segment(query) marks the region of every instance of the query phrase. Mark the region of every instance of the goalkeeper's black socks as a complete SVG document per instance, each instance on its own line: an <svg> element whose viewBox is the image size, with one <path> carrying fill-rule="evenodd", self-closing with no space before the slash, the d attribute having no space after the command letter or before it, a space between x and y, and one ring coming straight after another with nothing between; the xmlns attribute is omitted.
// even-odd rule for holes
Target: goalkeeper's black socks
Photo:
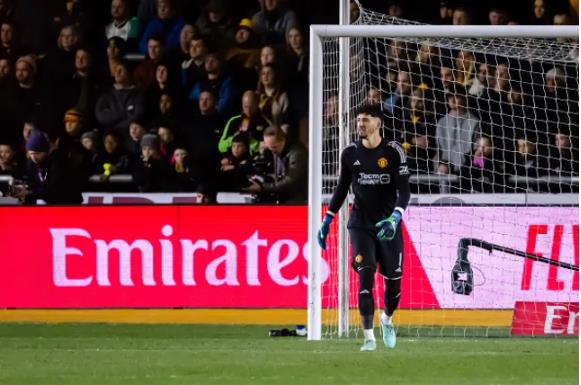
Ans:
<svg viewBox="0 0 581 385"><path fill-rule="evenodd" d="M385 278L384 282L386 289L384 293L384 302L385 306L386 314L390 316L394 313L397 308L399 304L400 297L401 291L401 279L392 280Z"/></svg>

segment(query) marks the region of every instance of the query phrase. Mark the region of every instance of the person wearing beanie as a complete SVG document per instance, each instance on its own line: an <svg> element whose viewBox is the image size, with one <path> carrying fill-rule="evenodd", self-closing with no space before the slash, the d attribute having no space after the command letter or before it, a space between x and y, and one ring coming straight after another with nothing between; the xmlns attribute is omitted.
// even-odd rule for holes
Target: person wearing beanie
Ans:
<svg viewBox="0 0 581 385"><path fill-rule="evenodd" d="M174 174L168 161L162 157L160 150L160 138L154 134L145 134L141 140L141 161L137 161L133 169L133 180L140 192L158 192L171 191L174 189L173 176Z"/></svg>
<svg viewBox="0 0 581 385"><path fill-rule="evenodd" d="M67 152L57 148L51 151L51 143L47 134L41 130L33 129L26 144L26 148L28 156L27 169L25 180L27 187L18 191L16 195L23 203L30 204L82 204L82 191L86 184L88 175L77 168L69 161Z"/></svg>
<svg viewBox="0 0 581 385"><path fill-rule="evenodd" d="M255 68L260 67L260 50L258 42L258 37L253 28L252 22L249 18L245 18L240 21L234 39L235 45L226 52L225 58L228 66L231 70L236 79L240 79L244 83L240 85L245 89L253 89L259 80Z"/></svg>
<svg viewBox="0 0 581 385"><path fill-rule="evenodd" d="M78 110L73 108L66 111L64 117L65 130L68 135L75 137L79 137L83 130L83 117L82 113Z"/></svg>

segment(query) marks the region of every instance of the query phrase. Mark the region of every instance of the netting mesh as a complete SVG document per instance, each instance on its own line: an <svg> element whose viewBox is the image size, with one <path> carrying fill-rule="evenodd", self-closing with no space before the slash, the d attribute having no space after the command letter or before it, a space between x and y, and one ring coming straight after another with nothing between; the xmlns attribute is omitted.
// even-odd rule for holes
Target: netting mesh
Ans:
<svg viewBox="0 0 581 385"><path fill-rule="evenodd" d="M350 38L349 91L344 100L339 100L339 38L323 38L324 85L323 168L323 201L327 202L336 185L339 159L339 103L343 103L347 125L346 141L355 140L355 111L362 103L380 103L384 114L384 137L401 143L407 154L413 194L474 193L491 194L482 201L489 206L504 202L500 194L513 199L497 209L464 205L456 208L411 205L406 215L406 273L410 278L413 270L422 269L423 275L413 274L415 282L403 282L399 327L425 326L439 334L466 335L477 329L488 335L499 326L506 326L506 320L475 323L460 321L463 309L502 310L492 317L510 317L501 311L513 311L516 301L548 300L578 302L578 274L570 269L543 264L531 273L532 262L515 254L471 248L470 259L474 272L474 291L469 295L450 295L450 274L458 255L458 242L462 237L475 238L523 251L546 250L546 257L578 265L578 207L573 207L578 191L578 121L578 42L562 39ZM322 287L324 333L328 338L337 335L338 250L336 232L332 230L325 255L331 274ZM362 9L357 24L418 24ZM552 213L545 207L513 203L520 197L532 193L563 196L553 200ZM354 272L350 272L350 331L357 333L360 318L356 311L358 282ZM531 225L546 224L544 239L531 243ZM383 308L381 279L377 279L375 292L377 309Z"/></svg>

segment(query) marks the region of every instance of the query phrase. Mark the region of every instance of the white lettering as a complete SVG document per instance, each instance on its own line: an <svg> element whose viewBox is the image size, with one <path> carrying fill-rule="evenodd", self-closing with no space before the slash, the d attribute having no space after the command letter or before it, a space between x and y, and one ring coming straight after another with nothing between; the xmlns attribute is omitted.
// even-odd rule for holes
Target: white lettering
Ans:
<svg viewBox="0 0 581 385"><path fill-rule="evenodd" d="M554 319L555 320L563 318L559 315L555 314L556 310L567 310L566 306L554 306L548 305L546 309L547 309L547 313L544 328L544 334L560 334L565 331L562 329L552 329Z"/></svg>
<svg viewBox="0 0 581 385"><path fill-rule="evenodd" d="M111 286L108 275L109 252L114 249L118 250L119 258L119 266L120 282L122 286L134 286L131 276L131 253L133 249L137 249L141 251L142 261L142 281L145 286L155 286L155 282L153 276L153 247L146 239L135 240L130 246L125 240L117 239L108 243L103 240L95 240L97 251L97 281L100 286Z"/></svg>
<svg viewBox="0 0 581 385"><path fill-rule="evenodd" d="M162 239L160 241L162 257L162 279L163 285L168 286L175 286L176 284L173 275L173 246L170 240ZM162 228L162 235L169 237L173 234L173 228L169 225L164 225Z"/></svg>
<svg viewBox="0 0 581 385"><path fill-rule="evenodd" d="M68 278L66 273L67 267L67 255L75 255L82 256L83 254L79 249L71 247L67 247L66 242L66 236L80 236L86 238L91 239L90 234L85 230L77 228L73 228L53 229L49 229L52 237L53 253L53 283L58 287L82 287L90 285L92 281L92 276L85 278Z"/></svg>
<svg viewBox="0 0 581 385"><path fill-rule="evenodd" d="M579 313L577 312L569 311L569 317L567 329L567 334L574 335L575 333L575 325L579 318Z"/></svg>
<svg viewBox="0 0 581 385"><path fill-rule="evenodd" d="M247 281L248 285L255 286L260 286L260 282L258 278L259 267L258 266L258 248L261 246L267 246L268 243L266 239L260 239L259 236L258 230L256 230L251 237L242 243L246 248L246 273Z"/></svg>
<svg viewBox="0 0 581 385"><path fill-rule="evenodd" d="M225 239L221 239L212 242L212 251L219 247L224 247L226 250L222 256L209 263L206 270L206 279L209 284L213 286L217 286L225 284L229 286L238 286L239 284L236 276L237 274L237 255L235 243ZM217 269L222 264L224 264L225 272L223 278L217 278Z"/></svg>
<svg viewBox="0 0 581 385"><path fill-rule="evenodd" d="M299 280L298 276L291 279L287 279L282 276L281 271L282 269L292 263L298 257L298 246L294 241L287 239L282 239L275 242L269 251L267 259L267 266L269 274L273 281L282 286L291 286L297 284ZM284 246L288 247L288 254L280 261L281 254L282 256L281 250Z"/></svg>
<svg viewBox="0 0 581 385"><path fill-rule="evenodd" d="M198 240L193 244L190 239L181 239L182 251L182 278L184 285L191 286L197 285L194 279L194 255L196 250L200 249L208 251L208 242L205 240Z"/></svg>

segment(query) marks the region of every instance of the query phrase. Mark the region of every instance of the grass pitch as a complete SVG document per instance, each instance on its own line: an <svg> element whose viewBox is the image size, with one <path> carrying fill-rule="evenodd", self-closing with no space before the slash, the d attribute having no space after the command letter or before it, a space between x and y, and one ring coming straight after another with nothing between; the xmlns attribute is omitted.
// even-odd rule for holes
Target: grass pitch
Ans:
<svg viewBox="0 0 581 385"><path fill-rule="evenodd" d="M20 385L83 384L107 385L118 384L163 385L182 384L289 384L298 385L351 384L438 385L473 384L578 384L579 360L579 339L517 338L421 338L399 337L397 349L388 351L381 343L375 353L359 353L360 339L307 342L304 338L292 337L270 338L266 326L71 324L50 325L40 324L0 324L0 384Z"/></svg>

